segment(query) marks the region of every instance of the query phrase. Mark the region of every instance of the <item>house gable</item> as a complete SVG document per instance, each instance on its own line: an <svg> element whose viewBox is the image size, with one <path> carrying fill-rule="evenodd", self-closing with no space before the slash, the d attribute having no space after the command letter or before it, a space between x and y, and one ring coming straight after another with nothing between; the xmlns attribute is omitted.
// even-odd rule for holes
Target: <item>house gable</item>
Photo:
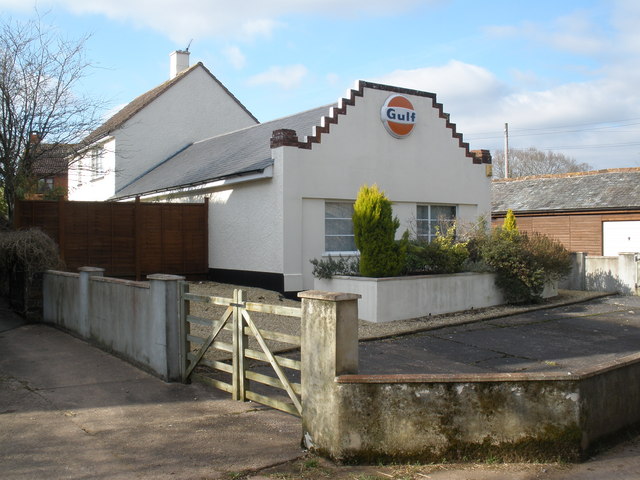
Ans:
<svg viewBox="0 0 640 480"><path fill-rule="evenodd" d="M181 81L195 70L203 70L215 83L237 106L241 110L245 112L247 116L253 120L253 123L259 123L257 119L204 65L201 61L179 73L173 78L165 82L137 97L116 113L103 124L86 137L82 142L86 145L90 145L111 134L116 130L122 127L125 123L150 104L175 85Z"/></svg>
<svg viewBox="0 0 640 480"><path fill-rule="evenodd" d="M302 141L298 140L296 132L289 130L275 131L271 141L271 148L276 148L280 146L294 146L304 149L311 149L314 144L320 143L323 135L330 133L331 126L338 124L340 117L346 115L349 107L355 106L357 99L363 97L365 88L404 95L423 97L431 99L433 108L437 109L439 117L445 120L445 127L450 130L452 138L457 139L460 147L465 150L466 156L472 159L473 163L491 163L491 158L487 151L470 151L468 143L464 142L462 134L457 131L456 124L450 122L449 114L445 113L442 104L436 101L436 95L433 93L363 81L358 81L356 89L349 90L348 95L340 100L337 107L332 108L329 115L321 118L319 125L315 126L311 135L307 136Z"/></svg>
<svg viewBox="0 0 640 480"><path fill-rule="evenodd" d="M100 199L108 198L190 144L204 138L256 124L257 120L202 64L198 63L177 75L172 79L135 99L84 140L90 146L78 163L77 171L71 177L78 180L73 184L75 191L73 199L98 199L93 193L100 190ZM93 151L105 143L109 144L111 151L101 154L113 158L113 162L109 162L111 175L104 175L98 179L92 178L92 185L87 185L80 170L88 165Z"/></svg>

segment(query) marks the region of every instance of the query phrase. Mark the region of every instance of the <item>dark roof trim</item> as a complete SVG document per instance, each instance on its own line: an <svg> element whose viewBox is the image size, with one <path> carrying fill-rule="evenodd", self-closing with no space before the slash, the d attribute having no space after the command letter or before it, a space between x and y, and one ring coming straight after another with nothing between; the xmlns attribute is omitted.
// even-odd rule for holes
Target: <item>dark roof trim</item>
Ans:
<svg viewBox="0 0 640 480"><path fill-rule="evenodd" d="M313 144L320 143L323 134L328 134L332 124L337 124L341 115L346 115L349 106L354 106L358 97L363 97L365 88L387 91L394 93L424 97L432 99L432 106L439 111L439 117L446 120L446 128L451 129L452 137L458 140L459 147L464 149L467 157L472 159L474 164L491 163L490 155L475 154L469 150L469 144L463 141L463 135L457 131L455 123L451 123L449 114L444 112L442 104L436 101L436 94L428 92L360 80L357 85L357 89L351 89L347 97L340 100L339 106L332 109L332 115L324 117L324 125L315 126L315 135L308 136L305 141L299 141L295 135L285 132L274 135L271 144L271 148L276 148L280 146L292 146L304 149L311 149Z"/></svg>
<svg viewBox="0 0 640 480"><path fill-rule="evenodd" d="M573 214L576 215L603 214L610 213L614 214L623 213L640 213L640 206L636 206L634 207L605 207L601 208L579 209L547 210L526 210L520 211L512 210L516 217L521 216L541 217L552 216L561 216ZM507 211L492 211L491 214L492 218L501 218L506 216Z"/></svg>

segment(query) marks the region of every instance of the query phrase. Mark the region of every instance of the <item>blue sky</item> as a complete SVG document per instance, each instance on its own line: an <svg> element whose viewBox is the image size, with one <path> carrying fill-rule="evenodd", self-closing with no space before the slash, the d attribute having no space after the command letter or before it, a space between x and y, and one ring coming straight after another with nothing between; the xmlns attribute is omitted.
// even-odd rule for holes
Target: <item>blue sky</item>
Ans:
<svg viewBox="0 0 640 480"><path fill-rule="evenodd" d="M533 147L560 152L598 168L640 167L640 29L640 3L636 0L582 1L456 0L367 0L242 0L234 2L217 0L41 0L0 0L1 19L33 17L36 6L44 21L73 39L90 33L86 54L96 67L80 88L109 101L112 112L137 96L168 79L169 52L190 45L191 63L202 61L261 122L337 101L358 78L434 92L473 149L502 149L504 124L509 122L511 148Z"/></svg>

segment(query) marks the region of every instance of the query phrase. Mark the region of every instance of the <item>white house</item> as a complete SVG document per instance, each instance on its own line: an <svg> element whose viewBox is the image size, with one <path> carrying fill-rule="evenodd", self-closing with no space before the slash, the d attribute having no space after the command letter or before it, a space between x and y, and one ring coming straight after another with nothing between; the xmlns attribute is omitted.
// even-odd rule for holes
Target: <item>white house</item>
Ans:
<svg viewBox="0 0 640 480"><path fill-rule="evenodd" d="M200 139L256 124L257 120L211 73L201 62L189 68L189 51L176 51L170 55L170 79L132 101L82 141L88 145L80 159L70 165L68 183L70 200L105 200L111 198L124 188L166 159Z"/></svg>
<svg viewBox="0 0 640 480"><path fill-rule="evenodd" d="M313 288L311 259L331 254L354 254L351 218L352 205L361 185L377 183L393 203L394 212L401 222L400 235L407 227L428 239L433 225L443 217L473 222L490 212L491 158L487 150L471 151L431 93L361 81L336 105L322 107L269 122L255 124L255 120L221 85L219 99L237 123L237 128L216 129L215 124L199 125L209 108L213 117L220 117L215 95L191 117L186 113L178 123L189 123L182 129L183 141L172 134L173 141L161 146L153 144L170 130L147 139L138 146L134 140L153 128L145 127L147 121L159 128L163 128L152 112L159 108L166 113L170 108L162 103L134 121L125 122L121 132L129 149L136 148L139 155L125 159L121 179L116 174L114 200L126 201L139 197L144 201L201 201L205 197L210 198L209 239L209 265L212 278L244 284L256 284L290 292ZM184 77L210 75L203 66L183 73ZM114 140L120 142L119 131L115 131Z"/></svg>

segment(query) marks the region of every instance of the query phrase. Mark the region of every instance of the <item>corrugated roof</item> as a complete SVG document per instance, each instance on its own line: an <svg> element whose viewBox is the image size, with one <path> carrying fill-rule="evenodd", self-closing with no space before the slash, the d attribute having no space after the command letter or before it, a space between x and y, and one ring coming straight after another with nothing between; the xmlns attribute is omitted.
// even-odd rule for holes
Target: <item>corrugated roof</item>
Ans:
<svg viewBox="0 0 640 480"><path fill-rule="evenodd" d="M573 173L558 175L548 175L496 180L492 184L492 213L503 213L510 209L516 212L575 211L640 208L640 168L627 168Z"/></svg>
<svg viewBox="0 0 640 480"><path fill-rule="evenodd" d="M202 68L226 92L228 96L234 100L247 114L257 122L259 122L253 115L200 61L198 63L179 73L173 78L152 89L136 98L120 110L99 127L87 136L83 141L84 145L89 145L108 135L118 128L170 88L190 73L198 68Z"/></svg>
<svg viewBox="0 0 640 480"><path fill-rule="evenodd" d="M116 192L115 198L127 197L147 193L206 183L217 179L259 171L273 164L271 156L270 140L274 129L294 129L300 138L311 135L313 127L320 124L321 116L329 114L329 108L335 105L328 105L294 115L252 126L233 132L214 137L191 144Z"/></svg>

